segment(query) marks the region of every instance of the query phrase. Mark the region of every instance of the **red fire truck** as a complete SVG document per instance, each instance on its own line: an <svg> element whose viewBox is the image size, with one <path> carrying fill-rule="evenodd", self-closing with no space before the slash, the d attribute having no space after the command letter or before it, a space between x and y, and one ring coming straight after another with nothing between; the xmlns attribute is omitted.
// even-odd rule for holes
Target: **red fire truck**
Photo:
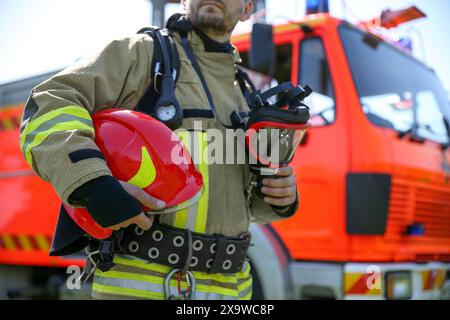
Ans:
<svg viewBox="0 0 450 320"><path fill-rule="evenodd" d="M428 299L449 298L450 275L450 106L441 84L433 71L378 31L395 26L417 15L416 8L399 12L388 12L374 24L356 26L322 13L307 15L303 20L265 28L272 40L268 43L276 54L266 59L273 62L271 80L279 82L290 81L311 86L315 91L307 102L311 109L313 125L294 159L301 199L299 212L291 219L270 225L252 225L254 247L249 251L255 277L254 298L283 299ZM24 102L31 88L52 74L0 86L0 184L0 297L35 297L64 288L65 268L70 265L83 265L81 257L55 258L47 255L60 202L50 186L34 175L24 160L19 147L19 124ZM233 39L241 52L244 65L252 66L251 60L257 53L251 53L252 34L242 34ZM264 61L264 51L259 57Z"/></svg>

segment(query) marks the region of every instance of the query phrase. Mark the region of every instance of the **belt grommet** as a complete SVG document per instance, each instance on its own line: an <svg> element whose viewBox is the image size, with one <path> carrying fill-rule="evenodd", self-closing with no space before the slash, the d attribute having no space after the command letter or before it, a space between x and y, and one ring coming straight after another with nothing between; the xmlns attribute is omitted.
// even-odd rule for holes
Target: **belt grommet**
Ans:
<svg viewBox="0 0 450 320"><path fill-rule="evenodd" d="M184 245L184 241L185 242L183 237L181 236L177 236L175 237L174 237L173 241L173 245L176 247L182 247Z"/></svg>
<svg viewBox="0 0 450 320"><path fill-rule="evenodd" d="M142 236L144 234L144 230L138 226L137 225L134 229L135 234L138 236Z"/></svg>
<svg viewBox="0 0 450 320"><path fill-rule="evenodd" d="M222 266L223 270L227 271L228 270L231 268L232 264L231 260L225 260Z"/></svg>
<svg viewBox="0 0 450 320"><path fill-rule="evenodd" d="M207 269L210 269L211 268L214 261L213 259L209 259L208 261L207 259L206 265Z"/></svg>
<svg viewBox="0 0 450 320"><path fill-rule="evenodd" d="M198 265L198 261L199 262L197 257L193 256L191 260L190 267L195 267Z"/></svg>
<svg viewBox="0 0 450 320"><path fill-rule="evenodd" d="M163 233L159 230L155 230L152 235L153 240L157 242L161 241L163 238Z"/></svg>
<svg viewBox="0 0 450 320"><path fill-rule="evenodd" d="M236 250L236 246L234 244L230 244L229 246L228 244L226 251L228 255L230 255L234 254Z"/></svg>
<svg viewBox="0 0 450 320"><path fill-rule="evenodd" d="M174 265L178 263L180 259L178 255L173 253L174 254L170 254L168 258L168 262L172 265Z"/></svg>
<svg viewBox="0 0 450 320"><path fill-rule="evenodd" d="M135 253L139 250L139 246L138 242L134 241L133 241L129 243L128 248L130 252Z"/></svg>
<svg viewBox="0 0 450 320"><path fill-rule="evenodd" d="M213 243L210 247L210 251L213 255L214 253L215 255L217 247L217 243Z"/></svg>
<svg viewBox="0 0 450 320"><path fill-rule="evenodd" d="M148 252L148 256L152 259L157 259L159 256L159 250L157 248L153 247L151 248L150 248Z"/></svg>
<svg viewBox="0 0 450 320"><path fill-rule="evenodd" d="M203 242L200 240L195 240L193 243L193 250L196 251L201 251L203 247Z"/></svg>

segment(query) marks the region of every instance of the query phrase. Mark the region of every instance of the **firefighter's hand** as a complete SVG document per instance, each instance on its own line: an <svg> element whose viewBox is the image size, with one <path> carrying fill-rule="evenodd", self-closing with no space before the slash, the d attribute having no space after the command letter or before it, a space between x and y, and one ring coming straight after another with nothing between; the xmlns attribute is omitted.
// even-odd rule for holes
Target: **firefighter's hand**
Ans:
<svg viewBox="0 0 450 320"><path fill-rule="evenodd" d="M145 207L155 210L159 210L164 208L166 204L162 201L155 198L146 193L145 191L138 187L122 181L119 181L123 188L131 195L135 198ZM116 231L134 224L138 225L141 229L145 230L149 230L153 224L154 218L146 215L143 212L138 215L134 217L119 224L109 227Z"/></svg>
<svg viewBox="0 0 450 320"><path fill-rule="evenodd" d="M123 228L125 228L133 224L135 224L144 230L149 230L151 227L153 223L154 219L152 216L149 217L142 212L138 215L119 224L109 227L111 229L118 231Z"/></svg>
<svg viewBox="0 0 450 320"><path fill-rule="evenodd" d="M271 205L282 207L291 205L296 201L297 197L297 188L295 175L292 167L283 167L278 170L276 174L283 178L272 179L274 178L267 178L263 179L263 186L260 191L267 196L264 199L265 202Z"/></svg>

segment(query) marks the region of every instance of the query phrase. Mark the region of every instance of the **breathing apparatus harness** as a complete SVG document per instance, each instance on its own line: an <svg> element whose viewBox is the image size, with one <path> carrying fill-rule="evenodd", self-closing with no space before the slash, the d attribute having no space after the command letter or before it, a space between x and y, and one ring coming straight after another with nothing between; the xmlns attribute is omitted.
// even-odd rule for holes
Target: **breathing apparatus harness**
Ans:
<svg viewBox="0 0 450 320"><path fill-rule="evenodd" d="M183 119L199 117L213 118L216 114L216 107L210 91L197 60L188 40L188 33L194 30L192 23L182 14L175 14L168 20L165 30L158 27L147 27L142 29L137 33L149 35L154 41L154 50L151 68L151 77L152 81L146 92L137 105L136 110L148 114L168 126L171 130L175 130L181 127ZM201 82L209 103L210 110L200 109L189 109L183 110L175 97L175 88L180 72L180 58L178 50L173 40L174 32L178 32L181 38L183 49ZM235 76L236 80L239 84L243 94L249 104L251 94L249 88L253 91L256 90L249 77L243 69L236 65ZM230 127L222 123L226 128Z"/></svg>

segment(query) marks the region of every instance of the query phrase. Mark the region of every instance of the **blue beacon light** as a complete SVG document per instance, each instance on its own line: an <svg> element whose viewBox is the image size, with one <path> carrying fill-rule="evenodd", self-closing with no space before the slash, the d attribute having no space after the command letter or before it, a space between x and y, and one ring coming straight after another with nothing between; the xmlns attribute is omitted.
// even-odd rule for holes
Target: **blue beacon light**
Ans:
<svg viewBox="0 0 450 320"><path fill-rule="evenodd" d="M307 4L306 2L307 8L306 13L309 14L325 13L329 13L329 1L327 0L307 0Z"/></svg>

